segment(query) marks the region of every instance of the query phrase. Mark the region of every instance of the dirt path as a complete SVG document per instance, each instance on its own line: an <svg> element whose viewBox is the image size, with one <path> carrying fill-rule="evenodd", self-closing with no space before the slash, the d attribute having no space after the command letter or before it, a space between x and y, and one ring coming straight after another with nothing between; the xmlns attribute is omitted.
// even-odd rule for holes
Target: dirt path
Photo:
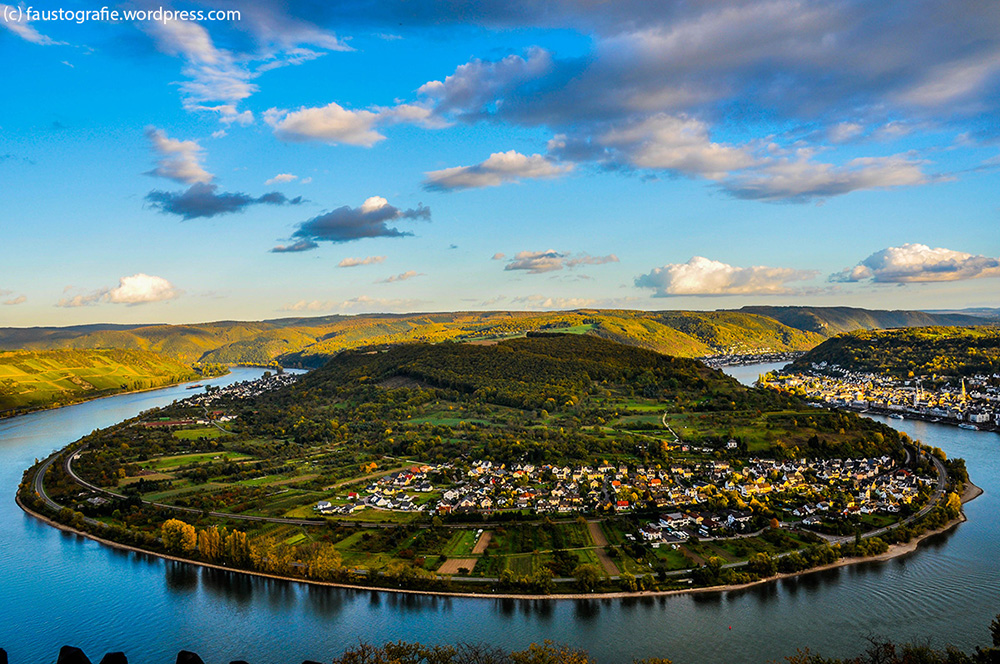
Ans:
<svg viewBox="0 0 1000 664"><path fill-rule="evenodd" d="M588 529L595 546L604 547L608 546L608 541L601 527L601 523L598 521L588 521L587 523Z"/></svg>
<svg viewBox="0 0 1000 664"><path fill-rule="evenodd" d="M606 550L607 549L595 549L594 551L604 570L609 576L619 576L620 571L616 563L611 559Z"/></svg>
<svg viewBox="0 0 1000 664"><path fill-rule="evenodd" d="M610 576L618 576L620 571L616 563L612 560L607 552L608 541L601 527L601 523L597 521L588 521L587 526L595 546L600 547L594 551L605 572Z"/></svg>
<svg viewBox="0 0 1000 664"><path fill-rule="evenodd" d="M475 545L472 550L472 555L480 555L485 552L492 538L492 531L484 531Z"/></svg>

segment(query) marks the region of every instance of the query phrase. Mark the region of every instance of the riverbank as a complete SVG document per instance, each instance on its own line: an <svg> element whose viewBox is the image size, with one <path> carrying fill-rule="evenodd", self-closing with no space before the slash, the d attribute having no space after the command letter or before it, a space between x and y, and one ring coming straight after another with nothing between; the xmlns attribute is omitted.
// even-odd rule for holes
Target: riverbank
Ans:
<svg viewBox="0 0 1000 664"><path fill-rule="evenodd" d="M138 394L155 391L186 384L205 381L232 374L231 368L227 373L216 376L205 377L197 376L193 378L176 382L169 382L161 385L133 390L123 390L87 397L56 405L41 406L23 410L12 410L0 411L0 421L40 412L53 411L85 403L132 394Z"/></svg>
<svg viewBox="0 0 1000 664"><path fill-rule="evenodd" d="M530 600L534 601L551 600L626 599L663 597L692 594L719 593L739 591L782 580L859 564L886 561L909 554L917 550L921 542L929 538L948 532L967 520L964 511L940 528L926 532L906 543L891 545L887 551L876 556L844 558L832 563L792 573L782 573L745 584L653 591L593 593L537 594L494 593L421 590L313 580L239 569L179 557L152 551L102 538L57 522L29 508L16 496L17 505L27 514L59 530L87 538L111 548L154 556L166 560L211 569L268 579L319 586L371 592L378 591L400 594L463 598ZM962 500L963 505L982 495L983 490L969 481L963 493Z"/></svg>

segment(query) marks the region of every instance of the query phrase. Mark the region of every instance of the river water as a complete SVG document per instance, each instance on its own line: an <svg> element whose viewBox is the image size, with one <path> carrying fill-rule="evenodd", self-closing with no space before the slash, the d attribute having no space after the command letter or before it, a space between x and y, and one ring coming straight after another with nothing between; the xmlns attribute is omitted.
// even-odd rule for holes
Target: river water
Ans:
<svg viewBox="0 0 1000 664"><path fill-rule="evenodd" d="M78 645L96 661L107 651L124 650L133 664L170 664L180 648L197 652L210 664L246 659L253 664L327 661L361 640L376 643L402 639L431 643L482 642L518 649L548 639L586 649L602 663L630 662L636 657L667 656L679 664L769 662L806 647L832 657L858 654L870 636L926 640L968 648L989 643L988 623L1000 610L1000 524L995 520L1000 492L1000 435L920 422L886 422L953 455L966 457L972 479L987 493L965 507L970 520L904 558L812 574L743 591L640 600L532 601L441 598L322 588L205 570L140 554L117 551L46 526L22 513L12 500L21 474L31 463L96 428L105 427L148 408L191 394L181 386L147 393L119 396L0 422L0 643L15 664L51 662L62 644ZM259 376L259 370L243 369L205 384L220 384ZM735 367L731 373L750 383L766 367Z"/></svg>

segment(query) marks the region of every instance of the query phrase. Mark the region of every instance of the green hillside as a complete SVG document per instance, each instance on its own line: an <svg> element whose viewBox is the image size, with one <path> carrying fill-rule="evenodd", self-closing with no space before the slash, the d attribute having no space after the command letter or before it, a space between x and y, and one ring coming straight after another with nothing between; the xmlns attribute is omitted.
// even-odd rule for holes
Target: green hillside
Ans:
<svg viewBox="0 0 1000 664"><path fill-rule="evenodd" d="M740 309L739 311L771 318L790 327L828 337L847 332L858 330L935 326L967 326L984 325L983 317L958 313L933 313L921 311L895 310L870 310L850 307L748 306Z"/></svg>
<svg viewBox="0 0 1000 664"><path fill-rule="evenodd" d="M163 386L197 378L197 374L189 367L171 358L143 351L115 349L84 350L12 351L0 351L0 415L15 413L21 411L62 405L119 392Z"/></svg>
<svg viewBox="0 0 1000 664"><path fill-rule="evenodd" d="M899 378L934 375L943 376L963 376L1000 373L1000 327L926 327L880 331L855 331L827 340L791 365L792 371L805 371L814 363L836 364L849 370L890 375Z"/></svg>
<svg viewBox="0 0 1000 664"><path fill-rule="evenodd" d="M276 360L287 365L318 366L342 350L366 346L418 342L495 340L538 330L568 330L680 356L696 357L731 349L780 351L807 350L824 339L815 333L795 329L767 317L739 312L663 312L582 310L570 312L463 312L395 315L385 314L284 319L256 322L227 321L190 325L112 326L84 326L77 328L0 328L0 347L39 350L58 348L118 348L149 351L169 355L188 363L199 361L232 364L267 364Z"/></svg>

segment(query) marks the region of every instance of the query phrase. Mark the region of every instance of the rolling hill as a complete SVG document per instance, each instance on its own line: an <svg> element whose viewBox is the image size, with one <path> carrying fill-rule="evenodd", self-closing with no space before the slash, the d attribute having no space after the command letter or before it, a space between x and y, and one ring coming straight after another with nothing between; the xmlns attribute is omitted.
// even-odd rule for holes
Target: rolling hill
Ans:
<svg viewBox="0 0 1000 664"><path fill-rule="evenodd" d="M27 350L113 348L147 351L170 356L186 363L201 362L262 365L278 362L287 366L317 367L341 351L359 347L417 342L488 341L523 335L533 330L558 330L590 335L677 356L696 357L724 352L737 353L801 351L813 348L829 337L848 330L923 325L982 325L983 318L957 314L935 314L913 311L870 311L862 309L809 307L748 307L735 311L684 311L580 310L565 312L537 312L511 311L396 314L335 315L310 318L288 318L260 321L223 321L183 325L93 325L58 328L0 328L0 348Z"/></svg>
<svg viewBox="0 0 1000 664"><path fill-rule="evenodd" d="M120 392L163 386L197 378L197 374L189 367L171 358L143 351L113 349L92 350L0 351L0 415L7 415L34 409L67 404Z"/></svg>
<svg viewBox="0 0 1000 664"><path fill-rule="evenodd" d="M1000 372L1000 327L926 327L905 329L874 331L855 331L827 340L797 360L789 367L789 371L806 371L814 364L825 363L854 371L883 374L903 379L916 376L965 376Z"/></svg>

